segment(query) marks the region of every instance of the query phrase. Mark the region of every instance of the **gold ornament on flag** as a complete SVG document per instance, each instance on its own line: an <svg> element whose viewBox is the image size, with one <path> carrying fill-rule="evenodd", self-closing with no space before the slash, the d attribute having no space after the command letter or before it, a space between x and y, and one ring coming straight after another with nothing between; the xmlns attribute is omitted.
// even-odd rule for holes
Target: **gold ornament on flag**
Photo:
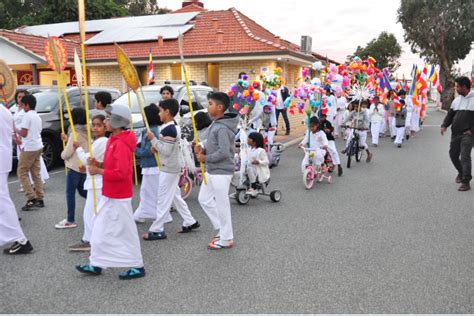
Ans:
<svg viewBox="0 0 474 316"><path fill-rule="evenodd" d="M4 101L6 103L13 99L16 92L16 80L14 76L6 62L0 59L0 88L1 92L0 101Z"/></svg>
<svg viewBox="0 0 474 316"><path fill-rule="evenodd" d="M136 92L140 85L140 83L137 72L135 68L128 57L123 50L119 45L115 44L116 56L119 67L122 74L127 84L132 90Z"/></svg>
<svg viewBox="0 0 474 316"><path fill-rule="evenodd" d="M45 56L49 66L53 70L58 72L64 70L67 66L68 60L67 55L67 51L64 46L62 41L58 37L52 36L54 37L50 37L46 40L45 49Z"/></svg>

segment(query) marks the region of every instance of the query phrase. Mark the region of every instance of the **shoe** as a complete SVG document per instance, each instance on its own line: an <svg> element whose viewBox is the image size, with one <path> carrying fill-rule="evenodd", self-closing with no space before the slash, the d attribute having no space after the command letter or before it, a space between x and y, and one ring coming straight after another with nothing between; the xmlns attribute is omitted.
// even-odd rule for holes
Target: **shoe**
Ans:
<svg viewBox="0 0 474 316"><path fill-rule="evenodd" d="M144 267L140 268L132 268L125 272L121 272L119 275L119 279L122 280L127 280L144 277L145 275L145 271Z"/></svg>
<svg viewBox="0 0 474 316"><path fill-rule="evenodd" d="M208 245L208 248L212 250L216 250L232 248L234 246L234 242L232 241L227 241L225 242L219 239L211 241Z"/></svg>
<svg viewBox="0 0 474 316"><path fill-rule="evenodd" d="M366 162L369 163L372 159L373 154L369 152L367 157Z"/></svg>
<svg viewBox="0 0 474 316"><path fill-rule="evenodd" d="M158 240L162 240L167 238L167 236L164 230L160 232L148 232L147 234L143 235L143 239L146 240L151 241Z"/></svg>
<svg viewBox="0 0 474 316"><path fill-rule="evenodd" d="M89 242L85 242L81 241L80 243L73 245L69 247L69 251L74 252L85 252L90 251L91 247Z"/></svg>
<svg viewBox="0 0 474 316"><path fill-rule="evenodd" d="M188 233L195 229L199 228L200 226L199 222L197 220L195 223L189 226L182 226L182 230L178 233Z"/></svg>
<svg viewBox="0 0 474 316"><path fill-rule="evenodd" d="M378 147L378 144L373 144L374 147Z"/></svg>
<svg viewBox="0 0 474 316"><path fill-rule="evenodd" d="M347 150L345 149L341 151L342 154L346 154Z"/></svg>
<svg viewBox="0 0 474 316"><path fill-rule="evenodd" d="M248 189L246 193L252 197L256 197L258 194L258 190L256 189L251 188L249 189Z"/></svg>
<svg viewBox="0 0 474 316"><path fill-rule="evenodd" d="M402 144L397 144L397 147L400 148L402 147Z"/></svg>
<svg viewBox="0 0 474 316"><path fill-rule="evenodd" d="M175 207L174 209L173 205L170 209L170 212L176 212L177 211Z"/></svg>
<svg viewBox="0 0 474 316"><path fill-rule="evenodd" d="M28 241L24 244L22 244L18 242L15 242L10 248L4 249L4 253L10 255L21 254L25 254L30 253L33 249L33 248L30 242Z"/></svg>
<svg viewBox="0 0 474 316"><path fill-rule="evenodd" d="M391 139L394 140L396 139L396 136L392 136Z"/></svg>
<svg viewBox="0 0 474 316"><path fill-rule="evenodd" d="M340 178L343 174L343 169L341 165L338 165L338 175Z"/></svg>
<svg viewBox="0 0 474 316"><path fill-rule="evenodd" d="M102 271L102 268L93 266L91 265L77 265L75 269L82 273L92 275L100 275Z"/></svg>
<svg viewBox="0 0 474 316"><path fill-rule="evenodd" d="M406 135L406 140L409 140L410 136L411 135Z"/></svg>
<svg viewBox="0 0 474 316"><path fill-rule="evenodd" d="M459 186L458 191L469 191L471 188L469 183L462 183L460 187Z"/></svg>
<svg viewBox="0 0 474 316"><path fill-rule="evenodd" d="M462 179L460 175L458 175L455 180L455 182L459 184L460 183L462 182Z"/></svg>
<svg viewBox="0 0 474 316"><path fill-rule="evenodd" d="M44 208L45 207L44 202L41 198L41 200L39 199L37 200L36 201L36 207L40 208Z"/></svg>
<svg viewBox="0 0 474 316"><path fill-rule="evenodd" d="M78 227L76 223L70 223L66 220L68 219L65 219L59 222L59 223L55 225L55 228L60 229L66 229Z"/></svg>
<svg viewBox="0 0 474 316"><path fill-rule="evenodd" d="M287 129L285 133L286 136L290 135L290 129Z"/></svg>
<svg viewBox="0 0 474 316"><path fill-rule="evenodd" d="M37 208L36 203L36 199L34 199L27 201L27 203L22 207L22 211L26 211L35 210Z"/></svg>

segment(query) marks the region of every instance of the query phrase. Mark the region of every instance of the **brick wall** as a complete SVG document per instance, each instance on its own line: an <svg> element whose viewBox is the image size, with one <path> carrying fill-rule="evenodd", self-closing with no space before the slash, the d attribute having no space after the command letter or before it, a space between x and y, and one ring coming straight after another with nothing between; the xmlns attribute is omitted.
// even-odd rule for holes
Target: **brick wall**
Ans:
<svg viewBox="0 0 474 316"><path fill-rule="evenodd" d="M119 66L98 66L94 67L89 67L88 69L90 72L90 86L98 86L113 87L118 89L123 92L124 90L122 80L122 76L118 67Z"/></svg>

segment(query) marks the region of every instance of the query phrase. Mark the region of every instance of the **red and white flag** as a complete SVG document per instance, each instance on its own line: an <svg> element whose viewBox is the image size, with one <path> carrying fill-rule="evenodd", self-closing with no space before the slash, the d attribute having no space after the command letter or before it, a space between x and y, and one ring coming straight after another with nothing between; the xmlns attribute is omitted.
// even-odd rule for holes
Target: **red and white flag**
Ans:
<svg viewBox="0 0 474 316"><path fill-rule="evenodd" d="M155 81L155 76L153 67L152 54L152 48L150 48L149 62L148 71L148 84L150 85L154 83Z"/></svg>

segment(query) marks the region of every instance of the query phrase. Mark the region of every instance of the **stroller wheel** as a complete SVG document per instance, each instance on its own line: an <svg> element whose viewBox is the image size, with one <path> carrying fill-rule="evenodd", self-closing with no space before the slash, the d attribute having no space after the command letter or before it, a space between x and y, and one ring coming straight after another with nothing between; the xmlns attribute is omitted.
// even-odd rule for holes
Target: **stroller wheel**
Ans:
<svg viewBox="0 0 474 316"><path fill-rule="evenodd" d="M250 198L250 195L247 194L246 190L238 190L236 193L236 201L241 205L245 205L249 202Z"/></svg>
<svg viewBox="0 0 474 316"><path fill-rule="evenodd" d="M270 197L271 201L275 202L279 202L281 199L281 192L278 190L274 190L276 191L271 191L270 193Z"/></svg>

